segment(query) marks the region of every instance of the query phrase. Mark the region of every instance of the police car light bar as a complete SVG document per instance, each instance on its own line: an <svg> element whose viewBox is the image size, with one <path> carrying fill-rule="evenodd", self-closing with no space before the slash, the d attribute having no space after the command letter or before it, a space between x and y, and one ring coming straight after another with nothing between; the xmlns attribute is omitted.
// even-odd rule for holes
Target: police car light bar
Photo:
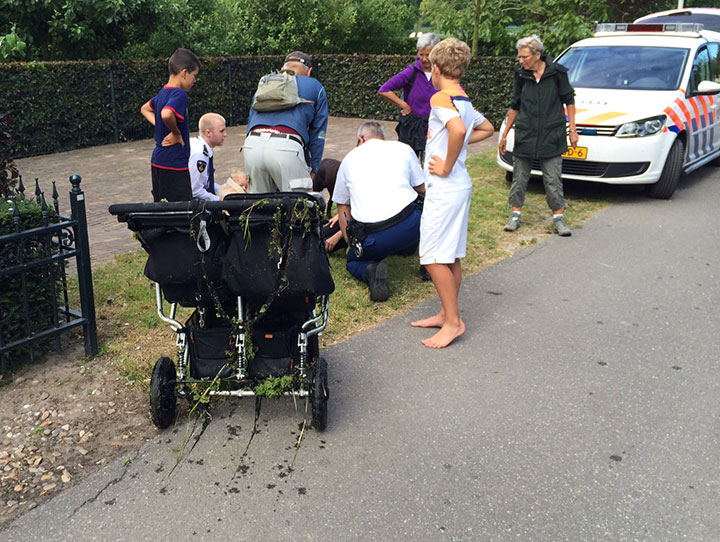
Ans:
<svg viewBox="0 0 720 542"><path fill-rule="evenodd" d="M631 32L682 32L699 33L703 28L703 24L695 23L665 23L661 24L645 23L596 23L595 33Z"/></svg>

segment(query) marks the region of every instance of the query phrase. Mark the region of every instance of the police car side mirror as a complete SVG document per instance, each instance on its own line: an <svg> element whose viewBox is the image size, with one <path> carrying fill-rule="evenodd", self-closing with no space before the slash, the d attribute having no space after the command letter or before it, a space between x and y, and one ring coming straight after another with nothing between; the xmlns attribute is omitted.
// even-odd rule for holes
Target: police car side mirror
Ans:
<svg viewBox="0 0 720 542"><path fill-rule="evenodd" d="M711 95L720 93L720 83L717 83L709 81L701 81L698 86L697 90L693 92L693 95Z"/></svg>

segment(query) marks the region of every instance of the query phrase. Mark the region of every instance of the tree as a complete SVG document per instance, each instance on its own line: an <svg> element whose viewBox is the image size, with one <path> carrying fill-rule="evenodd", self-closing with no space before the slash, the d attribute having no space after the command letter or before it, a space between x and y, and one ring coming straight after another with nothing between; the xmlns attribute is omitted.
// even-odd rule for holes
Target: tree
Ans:
<svg viewBox="0 0 720 542"><path fill-rule="evenodd" d="M409 3L405 0L362 0L357 3L357 15L354 27L343 52L352 52L376 54L406 54L413 50L414 42L408 37L417 16L418 2Z"/></svg>
<svg viewBox="0 0 720 542"><path fill-rule="evenodd" d="M145 0L143 16L133 20L126 30L126 42L119 53L123 57L136 58L169 57L177 47L187 48L201 56L216 54L218 43L233 29L233 15L230 10L232 2L225 0L219 0L211 3L200 0ZM225 17L213 17L217 13L222 13ZM220 19L220 24L216 26L216 19Z"/></svg>
<svg viewBox="0 0 720 542"><path fill-rule="evenodd" d="M126 23L142 15L142 8L145 0L3 0L0 6L0 35L5 33L5 44L7 44L10 36L15 35L19 41L27 45L25 56L31 59L83 59L110 56L124 44L124 27Z"/></svg>
<svg viewBox="0 0 720 542"><path fill-rule="evenodd" d="M542 39L547 49L556 55L573 42L591 35L595 21L631 21L643 15L677 7L676 0L611 0L604 2L592 0L480 0L421 0L420 11L424 24L434 29L443 35L456 37L472 44L473 57L479 54L513 54L515 41L521 37L537 33ZM686 6L712 5L714 0L690 0L685 2Z"/></svg>
<svg viewBox="0 0 720 542"><path fill-rule="evenodd" d="M595 0L575 0L571 3L567 0L528 0L523 11L525 18L522 25L521 37L526 35L537 34L542 38L546 51L550 52L552 56L556 56L572 43L578 40L592 35L594 22L607 20L606 4Z"/></svg>
<svg viewBox="0 0 720 542"><path fill-rule="evenodd" d="M443 36L452 36L473 44L473 56L483 55L506 54L512 43L512 39L506 27L514 24L513 14L518 8L518 0L473 0L469 3L465 0L421 0L420 11L424 23Z"/></svg>
<svg viewBox="0 0 720 542"><path fill-rule="evenodd" d="M186 47L200 55L279 54L298 48L313 53L407 53L408 36L416 17L418 0L216 0L209 2L205 0L0 0L0 59L61 60L130 57L167 57L178 47Z"/></svg>
<svg viewBox="0 0 720 542"><path fill-rule="evenodd" d="M9 33L3 36L0 36L0 60L5 61L20 60L24 57L27 44L16 34L16 25L13 25Z"/></svg>
<svg viewBox="0 0 720 542"><path fill-rule="evenodd" d="M237 14L239 23L242 30L238 37L244 53L257 54L282 54L294 49L304 50L308 52L341 52L355 26L358 5L351 0L297 0L291 3L284 0L267 0L260 2L253 0L237 0Z"/></svg>
<svg viewBox="0 0 720 542"><path fill-rule="evenodd" d="M403 0L297 0L291 3L284 0L266 0L262 2L251 0L217 0L211 4L194 0L154 0L155 4L146 15L142 24L138 24L131 30L129 43L122 55L129 57L168 56L177 46L184 46L201 55L282 54L297 49L312 53L356 52L361 53L407 53L408 35L416 15L416 9Z"/></svg>

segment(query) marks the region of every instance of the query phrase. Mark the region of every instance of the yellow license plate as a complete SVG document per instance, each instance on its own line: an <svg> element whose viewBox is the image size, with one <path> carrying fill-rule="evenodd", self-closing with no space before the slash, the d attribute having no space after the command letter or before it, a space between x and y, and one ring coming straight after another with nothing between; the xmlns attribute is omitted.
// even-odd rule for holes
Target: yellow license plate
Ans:
<svg viewBox="0 0 720 542"><path fill-rule="evenodd" d="M561 156L564 158L568 158L580 160L585 160L587 157L587 151L588 151L587 147L569 147L566 153Z"/></svg>

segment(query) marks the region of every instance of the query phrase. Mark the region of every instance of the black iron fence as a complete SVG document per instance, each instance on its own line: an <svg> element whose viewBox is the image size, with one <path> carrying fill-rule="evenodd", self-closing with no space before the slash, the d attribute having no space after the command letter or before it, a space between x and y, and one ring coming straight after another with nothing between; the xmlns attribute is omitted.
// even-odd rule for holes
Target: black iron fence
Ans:
<svg viewBox="0 0 720 542"><path fill-rule="evenodd" d="M71 216L62 215L59 210L59 195L53 181L52 208L48 207L45 195L36 179L34 198L40 211L35 221L28 219L29 213L21 213L21 208L26 209L33 196L27 197L21 180L17 196L12 197L12 233L0 236L0 372L4 373L12 361L13 354L27 350L32 358L34 344L55 339L58 349L61 345L61 333L82 326L86 356L98 354L98 345L84 192L80 189L81 177L73 174L69 179L72 187L69 193ZM73 309L68 289L68 268L73 262L76 266L80 310Z"/></svg>

